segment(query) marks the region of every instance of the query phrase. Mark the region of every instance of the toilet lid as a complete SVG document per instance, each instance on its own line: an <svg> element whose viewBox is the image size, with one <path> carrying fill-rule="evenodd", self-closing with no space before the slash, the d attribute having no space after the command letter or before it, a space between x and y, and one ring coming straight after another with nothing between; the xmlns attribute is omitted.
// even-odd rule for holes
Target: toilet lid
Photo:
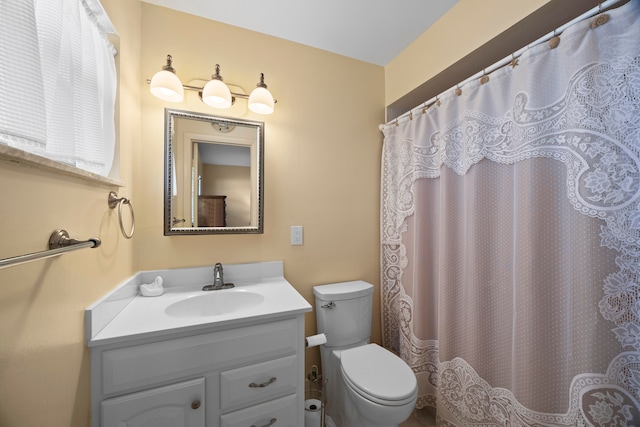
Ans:
<svg viewBox="0 0 640 427"><path fill-rule="evenodd" d="M345 380L353 387L355 391L371 400L398 404L413 398L417 390L417 382L413 372L406 363L393 353L375 344L366 345L343 351L341 355L341 367Z"/></svg>

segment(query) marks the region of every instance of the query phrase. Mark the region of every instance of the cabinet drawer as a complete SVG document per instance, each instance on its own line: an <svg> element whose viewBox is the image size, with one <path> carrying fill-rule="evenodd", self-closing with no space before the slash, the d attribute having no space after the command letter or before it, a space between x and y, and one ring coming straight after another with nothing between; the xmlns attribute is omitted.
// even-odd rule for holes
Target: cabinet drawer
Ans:
<svg viewBox="0 0 640 427"><path fill-rule="evenodd" d="M293 355L287 357L227 371L221 373L221 409L224 411L233 407L246 406L296 392L296 381L298 377L297 366L297 357Z"/></svg>
<svg viewBox="0 0 640 427"><path fill-rule="evenodd" d="M252 426L259 427L264 427L272 425L275 427L301 427L297 425L297 410L296 406L297 400L297 395L292 395L281 398L258 405L221 416L221 427L248 427Z"/></svg>
<svg viewBox="0 0 640 427"><path fill-rule="evenodd" d="M285 320L252 326L141 345L104 351L102 355L102 390L105 395L124 392L139 387L147 387L155 383L164 382L201 372L227 368L231 365L247 364L270 358L295 354L298 344L297 324L295 320Z"/></svg>

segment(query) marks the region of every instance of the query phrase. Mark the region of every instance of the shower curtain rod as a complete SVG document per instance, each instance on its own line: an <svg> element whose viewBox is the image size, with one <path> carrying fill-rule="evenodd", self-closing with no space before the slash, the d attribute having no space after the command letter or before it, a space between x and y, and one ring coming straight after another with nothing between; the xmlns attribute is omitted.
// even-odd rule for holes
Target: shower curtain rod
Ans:
<svg viewBox="0 0 640 427"><path fill-rule="evenodd" d="M387 123L379 125L379 130L382 131L386 125L398 125L398 122L409 117L417 110L422 110L429 107L438 101L441 95L454 89L462 88L465 84L489 74L507 65L522 55L527 50L535 46L546 42L554 37L559 35L566 29L574 24L602 13L609 9L617 3L625 3L630 0L606 0L595 7L587 11L553 31L529 44L524 47L478 72L468 78L444 91L419 105L404 113Z"/></svg>

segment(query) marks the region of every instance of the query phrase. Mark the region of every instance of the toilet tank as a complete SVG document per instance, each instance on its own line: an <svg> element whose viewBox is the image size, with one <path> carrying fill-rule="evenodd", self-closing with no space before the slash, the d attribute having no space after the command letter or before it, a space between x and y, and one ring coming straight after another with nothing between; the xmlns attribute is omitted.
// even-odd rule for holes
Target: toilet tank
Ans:
<svg viewBox="0 0 640 427"><path fill-rule="evenodd" d="M315 307L318 333L324 333L327 338L326 347L341 347L369 341L371 333L373 284L362 281L351 281L317 286L313 288L315 299Z"/></svg>

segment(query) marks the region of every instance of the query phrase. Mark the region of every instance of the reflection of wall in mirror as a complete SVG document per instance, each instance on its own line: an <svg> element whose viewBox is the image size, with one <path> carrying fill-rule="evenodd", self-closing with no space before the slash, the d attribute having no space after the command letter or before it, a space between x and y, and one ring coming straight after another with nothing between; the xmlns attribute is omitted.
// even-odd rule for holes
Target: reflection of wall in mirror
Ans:
<svg viewBox="0 0 640 427"><path fill-rule="evenodd" d="M251 205L251 167L216 165L204 164L202 174L202 195L226 195L226 227L246 227L251 225L251 217L250 213Z"/></svg>

